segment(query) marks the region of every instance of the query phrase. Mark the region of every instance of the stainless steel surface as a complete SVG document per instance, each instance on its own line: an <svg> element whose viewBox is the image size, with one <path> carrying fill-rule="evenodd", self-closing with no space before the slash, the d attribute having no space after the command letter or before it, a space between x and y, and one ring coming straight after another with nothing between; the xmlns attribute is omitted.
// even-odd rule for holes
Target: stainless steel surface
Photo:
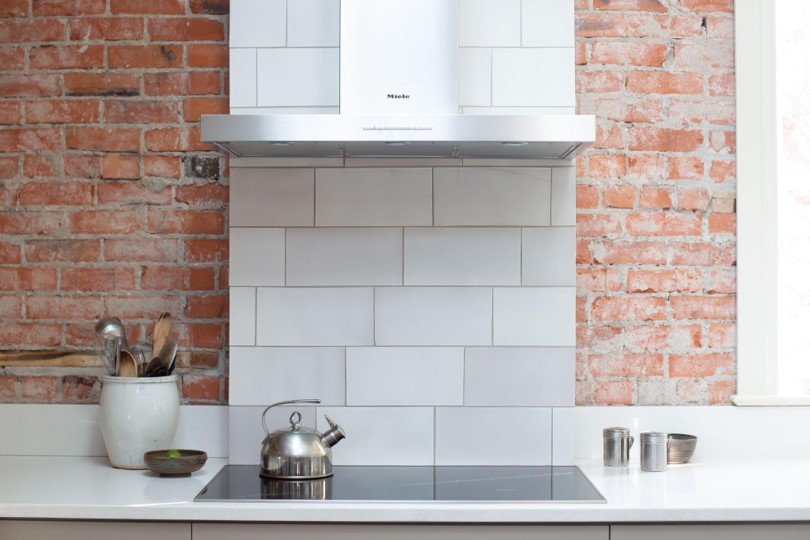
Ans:
<svg viewBox="0 0 810 540"><path fill-rule="evenodd" d="M642 432L640 436L641 442L641 470L651 472L659 472L667 470L667 434L660 432Z"/></svg>
<svg viewBox="0 0 810 540"><path fill-rule="evenodd" d="M279 479L261 477L261 499L290 500L327 500L332 498L332 477L316 479L299 480Z"/></svg>
<svg viewBox="0 0 810 540"><path fill-rule="evenodd" d="M317 399L302 399L277 402L265 408L261 416L262 426L266 435L261 448L260 461L261 476L269 478L297 480L324 478L332 475L331 447L344 438L345 434L340 427L327 417L330 429L323 434L300 424L301 416L297 410L290 415L290 427L269 432L265 420L267 412L273 407L289 404L316 404L321 402Z"/></svg>
<svg viewBox="0 0 810 540"><path fill-rule="evenodd" d="M605 466L616 467L629 466L629 452L635 439L631 436L628 428L618 427L603 428L603 460Z"/></svg>
<svg viewBox="0 0 810 540"><path fill-rule="evenodd" d="M697 437L693 435L676 433L668 433L667 463L672 464L680 464L687 463L691 458L695 450L697 441Z"/></svg>
<svg viewBox="0 0 810 540"><path fill-rule="evenodd" d="M213 143L239 157L432 157L518 159L571 159L595 140L595 121L592 115L545 115L523 116L482 115L410 116L367 117L319 114L290 114L286 115L202 115L202 141Z"/></svg>
<svg viewBox="0 0 810 540"><path fill-rule="evenodd" d="M99 320L94 327L95 333L94 341L96 346L96 350L99 355L106 364L109 376L118 374L118 368L120 356L122 350L129 350L125 330L122 323L118 317L107 317Z"/></svg>

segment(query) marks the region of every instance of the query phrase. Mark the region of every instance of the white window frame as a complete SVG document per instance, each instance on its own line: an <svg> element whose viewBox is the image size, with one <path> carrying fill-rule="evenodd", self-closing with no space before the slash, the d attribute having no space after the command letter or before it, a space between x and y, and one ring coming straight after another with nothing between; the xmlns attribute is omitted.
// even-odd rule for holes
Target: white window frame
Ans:
<svg viewBox="0 0 810 540"><path fill-rule="evenodd" d="M777 118L775 53L776 47L775 0L735 0L736 101L737 119L737 338L737 394L732 397L732 403L741 406L781 405L810 405L810 396L778 395L777 322L777 195L774 181L777 177Z"/></svg>

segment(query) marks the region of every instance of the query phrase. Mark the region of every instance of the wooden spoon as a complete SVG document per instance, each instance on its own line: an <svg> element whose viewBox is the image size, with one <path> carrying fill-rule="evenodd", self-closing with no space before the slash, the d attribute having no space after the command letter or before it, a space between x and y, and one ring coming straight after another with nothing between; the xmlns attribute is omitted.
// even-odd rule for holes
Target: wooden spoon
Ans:
<svg viewBox="0 0 810 540"><path fill-rule="evenodd" d="M127 350L120 350L120 357L118 369L118 376L123 377L138 377L138 363L132 354Z"/></svg>
<svg viewBox="0 0 810 540"><path fill-rule="evenodd" d="M157 321L153 331L153 341L152 358L158 357L170 333L172 317L169 313L162 313Z"/></svg>

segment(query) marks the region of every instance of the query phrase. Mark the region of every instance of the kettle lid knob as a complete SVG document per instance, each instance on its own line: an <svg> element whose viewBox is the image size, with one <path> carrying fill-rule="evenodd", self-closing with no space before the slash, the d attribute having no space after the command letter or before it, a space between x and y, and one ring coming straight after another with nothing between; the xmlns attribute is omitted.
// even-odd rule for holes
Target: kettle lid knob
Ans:
<svg viewBox="0 0 810 540"><path fill-rule="evenodd" d="M291 426L291 431L295 432L299 429L301 422L302 417L299 411L294 411L291 415L289 419Z"/></svg>

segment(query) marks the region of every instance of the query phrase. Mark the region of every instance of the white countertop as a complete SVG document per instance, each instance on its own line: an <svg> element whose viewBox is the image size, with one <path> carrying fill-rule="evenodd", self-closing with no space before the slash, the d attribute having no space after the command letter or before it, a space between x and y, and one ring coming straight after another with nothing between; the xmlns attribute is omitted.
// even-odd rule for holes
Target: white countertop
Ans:
<svg viewBox="0 0 810 540"><path fill-rule="evenodd" d="M692 463L671 467L664 473L642 473L637 465L626 468L604 468L601 463L583 462L578 464L607 500L607 504L515 503L494 504L298 502L216 503L194 503L193 498L227 461L221 458L210 459L202 470L187 478L162 478L146 471L127 471L110 468L106 458L1 456L0 461L0 518L57 519L219 521L421 522L610 523L628 522L717 521L810 521L810 460L751 460Z"/></svg>

